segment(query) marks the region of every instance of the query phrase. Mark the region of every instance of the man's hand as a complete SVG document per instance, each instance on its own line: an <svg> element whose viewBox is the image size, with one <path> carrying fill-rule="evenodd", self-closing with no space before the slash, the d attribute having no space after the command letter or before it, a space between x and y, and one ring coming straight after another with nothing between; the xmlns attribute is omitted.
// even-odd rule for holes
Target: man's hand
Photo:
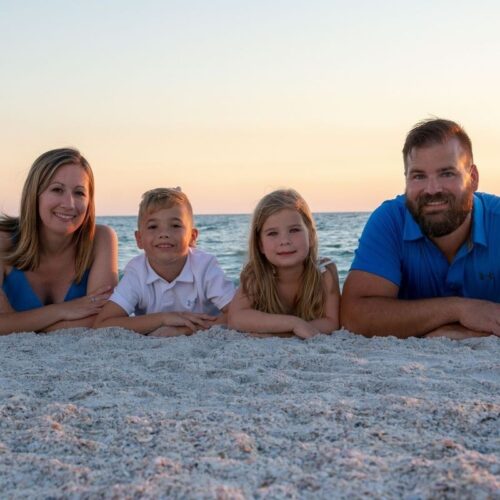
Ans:
<svg viewBox="0 0 500 500"><path fill-rule="evenodd" d="M433 338L446 337L450 339L457 340L461 340L469 338L484 337L489 336L489 333L480 332L468 329L457 323L453 324L445 325L425 335L424 338Z"/></svg>

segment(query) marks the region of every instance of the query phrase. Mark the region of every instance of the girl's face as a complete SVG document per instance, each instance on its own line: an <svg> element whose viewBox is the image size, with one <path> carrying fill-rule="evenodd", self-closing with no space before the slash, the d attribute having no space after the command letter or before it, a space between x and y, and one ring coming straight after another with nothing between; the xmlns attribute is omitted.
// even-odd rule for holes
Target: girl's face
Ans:
<svg viewBox="0 0 500 500"><path fill-rule="evenodd" d="M262 227L259 240L259 249L269 262L277 268L289 268L302 266L309 254L310 244L310 239L308 230L299 212L294 209L285 208L275 213L268 217Z"/></svg>
<svg viewBox="0 0 500 500"><path fill-rule="evenodd" d="M74 233L82 224L86 216L89 204L89 180L88 175L84 168L79 165L73 164L69 164L59 167L46 189L39 195L38 202L39 214L42 224L43 229L59 234L68 235Z"/></svg>

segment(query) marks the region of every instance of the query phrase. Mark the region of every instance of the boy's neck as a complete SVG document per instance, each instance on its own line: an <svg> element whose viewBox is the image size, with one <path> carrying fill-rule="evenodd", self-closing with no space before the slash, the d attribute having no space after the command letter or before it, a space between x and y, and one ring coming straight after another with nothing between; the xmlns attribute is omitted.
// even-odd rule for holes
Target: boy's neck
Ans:
<svg viewBox="0 0 500 500"><path fill-rule="evenodd" d="M146 255L149 264L154 271L162 278L169 283L175 280L181 273L187 261L188 255L186 255L169 263L161 265L150 260L148 256Z"/></svg>

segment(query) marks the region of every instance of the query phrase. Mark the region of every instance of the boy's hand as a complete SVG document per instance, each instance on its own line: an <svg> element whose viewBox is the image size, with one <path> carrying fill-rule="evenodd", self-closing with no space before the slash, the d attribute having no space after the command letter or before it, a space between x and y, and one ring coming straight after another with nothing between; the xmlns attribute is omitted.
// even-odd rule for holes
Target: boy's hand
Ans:
<svg viewBox="0 0 500 500"><path fill-rule="evenodd" d="M173 313L165 313L162 322L163 326L185 326L194 332L200 329L206 329L212 326L217 317L199 313L183 312L177 312Z"/></svg>
<svg viewBox="0 0 500 500"><path fill-rule="evenodd" d="M147 334L147 336L154 337L174 337L186 335L188 336L193 334L193 332L185 327L178 328L169 326L163 326Z"/></svg>

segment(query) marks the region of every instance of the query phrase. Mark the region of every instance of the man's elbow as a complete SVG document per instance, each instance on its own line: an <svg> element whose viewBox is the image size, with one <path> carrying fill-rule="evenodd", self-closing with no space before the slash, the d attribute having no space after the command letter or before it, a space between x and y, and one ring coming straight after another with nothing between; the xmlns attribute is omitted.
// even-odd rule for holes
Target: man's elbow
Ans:
<svg viewBox="0 0 500 500"><path fill-rule="evenodd" d="M359 312L359 308L356 307L356 302L344 300L341 305L340 316L342 327L351 332L352 333L359 334L368 337L372 337L376 335L376 332L372 329L369 321L367 321L365 316Z"/></svg>

